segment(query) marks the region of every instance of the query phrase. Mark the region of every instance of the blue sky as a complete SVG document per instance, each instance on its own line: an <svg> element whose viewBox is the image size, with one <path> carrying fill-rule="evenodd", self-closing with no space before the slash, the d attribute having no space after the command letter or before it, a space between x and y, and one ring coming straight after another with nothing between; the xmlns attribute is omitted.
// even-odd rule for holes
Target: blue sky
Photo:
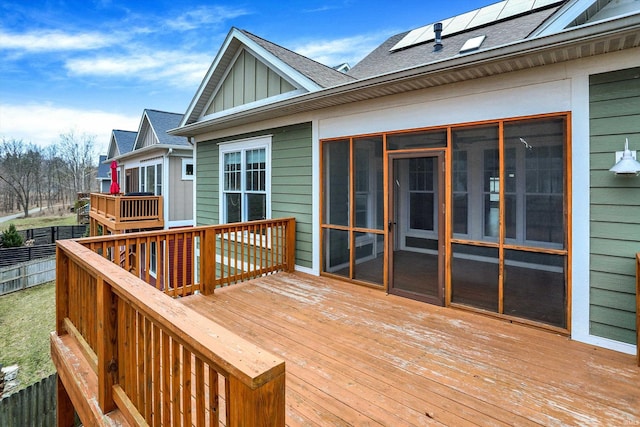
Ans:
<svg viewBox="0 0 640 427"><path fill-rule="evenodd" d="M183 113L231 27L241 28L330 66L346 62L352 65L389 36L418 27L493 3L489 0L403 1L399 2L358 0L258 1L231 2L188 0L181 1L55 0L0 1L0 138L19 139L43 146L57 142L60 134L71 132L95 136L97 152L105 153L112 129L137 130L143 108Z"/></svg>

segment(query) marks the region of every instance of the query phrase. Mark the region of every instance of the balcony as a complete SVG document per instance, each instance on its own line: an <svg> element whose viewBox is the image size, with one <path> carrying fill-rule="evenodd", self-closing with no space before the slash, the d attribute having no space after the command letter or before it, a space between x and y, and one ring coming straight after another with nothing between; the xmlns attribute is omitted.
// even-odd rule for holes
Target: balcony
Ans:
<svg viewBox="0 0 640 427"><path fill-rule="evenodd" d="M634 357L572 341L563 336L460 310L429 305L325 277L317 277L293 271L295 248L295 223L291 218L248 223L142 233L57 242L57 329L52 335L52 355L59 373L59 425L72 425L74 407L85 425L220 425L228 426L385 425L634 425L640 423L640 373Z"/></svg>
<svg viewBox="0 0 640 427"><path fill-rule="evenodd" d="M163 205L163 196L135 195L113 195L101 193L90 193L90 232L92 236L100 234L97 227L103 227L102 234L117 234L133 230L146 230L164 228Z"/></svg>

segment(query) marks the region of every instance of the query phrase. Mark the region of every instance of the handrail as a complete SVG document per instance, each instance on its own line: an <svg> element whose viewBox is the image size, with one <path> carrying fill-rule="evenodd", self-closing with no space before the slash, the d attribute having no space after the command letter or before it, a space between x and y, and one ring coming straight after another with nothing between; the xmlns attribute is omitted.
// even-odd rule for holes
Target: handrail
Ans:
<svg viewBox="0 0 640 427"><path fill-rule="evenodd" d="M131 223L141 223L144 225L137 228L149 228L153 226L162 227L164 223L163 208L163 201L162 196L148 196L136 195L128 196L119 194L115 195L100 193L91 193L90 198L90 217L97 220L112 229L118 230L122 230L137 224L128 224Z"/></svg>
<svg viewBox="0 0 640 427"><path fill-rule="evenodd" d="M144 232L85 238L77 241L96 252L160 290L172 296L186 296L198 291L209 295L217 287L224 286L279 271L293 271L295 263L295 218L283 218L248 222Z"/></svg>
<svg viewBox="0 0 640 427"><path fill-rule="evenodd" d="M284 362L153 288L81 243L69 240L57 242L56 336L70 335L84 350L85 358L97 360L94 369L98 378L98 403L104 415L117 407L133 425L141 420L154 425L180 424L189 425L218 424L219 419L229 426L242 425L284 425ZM218 374L225 380L225 414L219 413ZM78 414L85 425L92 425L91 414L82 411ZM64 384L66 389L74 385Z"/></svg>

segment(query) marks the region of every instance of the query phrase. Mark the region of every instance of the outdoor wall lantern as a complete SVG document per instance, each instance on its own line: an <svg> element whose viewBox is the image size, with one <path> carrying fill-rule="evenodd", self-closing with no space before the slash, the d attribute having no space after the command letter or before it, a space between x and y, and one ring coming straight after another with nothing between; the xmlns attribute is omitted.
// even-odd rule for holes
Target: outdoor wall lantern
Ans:
<svg viewBox="0 0 640 427"><path fill-rule="evenodd" d="M624 151L620 152L616 152L616 156L615 158L617 163L611 168L608 170L619 176L628 176L626 177L638 176L640 173L640 163L636 159L636 151L629 150L628 145L628 138L626 138L625 147Z"/></svg>

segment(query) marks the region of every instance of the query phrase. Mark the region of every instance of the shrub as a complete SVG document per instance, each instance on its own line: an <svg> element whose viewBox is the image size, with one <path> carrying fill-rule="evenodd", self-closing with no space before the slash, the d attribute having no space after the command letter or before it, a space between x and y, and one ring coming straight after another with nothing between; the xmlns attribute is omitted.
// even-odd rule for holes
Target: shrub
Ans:
<svg viewBox="0 0 640 427"><path fill-rule="evenodd" d="M1 246L8 248L15 247L19 247L23 245L23 238L18 232L14 224L10 224L9 228L3 232L0 241Z"/></svg>

